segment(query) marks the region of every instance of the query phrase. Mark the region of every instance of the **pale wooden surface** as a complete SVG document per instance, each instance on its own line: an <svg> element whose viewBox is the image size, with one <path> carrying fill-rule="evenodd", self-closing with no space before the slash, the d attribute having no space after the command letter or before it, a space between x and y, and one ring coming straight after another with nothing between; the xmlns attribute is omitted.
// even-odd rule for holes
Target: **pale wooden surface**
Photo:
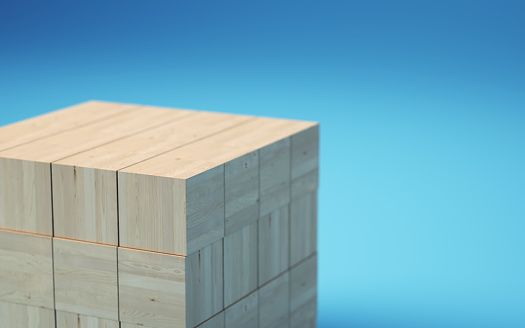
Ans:
<svg viewBox="0 0 525 328"><path fill-rule="evenodd" d="M118 246L117 191L117 183L116 172L112 171L80 167L60 165L52 165L53 186L54 236L113 245Z"/></svg>
<svg viewBox="0 0 525 328"><path fill-rule="evenodd" d="M115 320L111 320L71 313L60 311L56 311L56 321L57 323L56 328L119 328L119 321Z"/></svg>
<svg viewBox="0 0 525 328"><path fill-rule="evenodd" d="M53 238L55 283L55 305L57 310L114 320L118 320L117 260L117 247Z"/></svg>
<svg viewBox="0 0 525 328"><path fill-rule="evenodd" d="M259 200L259 153L256 151L247 154L231 161L225 163L225 235L237 231L247 225L258 220Z"/></svg>
<svg viewBox="0 0 525 328"><path fill-rule="evenodd" d="M314 255L290 270L290 310L291 314L290 319L291 323L291 327L295 327L299 328L306 327L315 327L316 321L317 295L317 255Z"/></svg>
<svg viewBox="0 0 525 328"><path fill-rule="evenodd" d="M315 253L317 249L317 192L313 192L304 195L292 200L290 207L291 226L290 235L290 245L291 267L309 256Z"/></svg>
<svg viewBox="0 0 525 328"><path fill-rule="evenodd" d="M8 302L0 301L0 327L11 328L55 328L55 322L54 311L51 309Z"/></svg>
<svg viewBox="0 0 525 328"><path fill-rule="evenodd" d="M50 237L41 236L4 231L0 231L0 300L5 301L52 309L54 309L53 286L52 249L52 242Z"/></svg>
<svg viewBox="0 0 525 328"><path fill-rule="evenodd" d="M284 206L289 203L290 199L290 139L286 138L260 149L260 215L262 216Z"/></svg>
<svg viewBox="0 0 525 328"><path fill-rule="evenodd" d="M197 326L199 328L223 328L228 327L225 324L224 312L221 312L205 322Z"/></svg>
<svg viewBox="0 0 525 328"><path fill-rule="evenodd" d="M53 226L52 222L51 191L50 165L45 163L12 159L0 158L0 228L15 230L52 236Z"/></svg>
<svg viewBox="0 0 525 328"><path fill-rule="evenodd" d="M94 101L89 101L84 103L69 107L12 124L6 126L0 127L0 150L4 150L13 147L61 132L74 129L119 114L133 106L131 105Z"/></svg>
<svg viewBox="0 0 525 328"><path fill-rule="evenodd" d="M210 245L186 258L186 286L187 326L193 327L203 322L223 310L223 243L222 240Z"/></svg>
<svg viewBox="0 0 525 328"><path fill-rule="evenodd" d="M123 248L119 248L119 282L120 316L121 322L136 323L147 326L163 328L186 328L186 322L186 258L182 257Z"/></svg>
<svg viewBox="0 0 525 328"><path fill-rule="evenodd" d="M254 290L258 287L257 277L258 267L258 238L257 233L258 229L257 222L254 222L249 225L229 235L224 238L224 297L225 307L229 306Z"/></svg>
<svg viewBox="0 0 525 328"><path fill-rule="evenodd" d="M289 226L290 222L289 213L289 207L286 205L260 218L259 223L259 236L258 241L259 267L258 271L259 277L259 287L288 269L289 268Z"/></svg>
<svg viewBox="0 0 525 328"><path fill-rule="evenodd" d="M259 324L258 322L259 316L259 292L255 291L246 297L230 307L225 310L225 326L229 328L257 328Z"/></svg>
<svg viewBox="0 0 525 328"><path fill-rule="evenodd" d="M259 291L259 328L284 328L289 327L289 271L281 276L262 287Z"/></svg>

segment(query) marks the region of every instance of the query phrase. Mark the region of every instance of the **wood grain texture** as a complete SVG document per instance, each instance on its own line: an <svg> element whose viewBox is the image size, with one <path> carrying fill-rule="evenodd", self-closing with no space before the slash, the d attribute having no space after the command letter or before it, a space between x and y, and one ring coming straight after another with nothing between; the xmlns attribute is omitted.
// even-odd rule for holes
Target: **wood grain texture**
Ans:
<svg viewBox="0 0 525 328"><path fill-rule="evenodd" d="M186 258L186 282L187 326L194 327L208 319L223 310L223 241L220 240L191 255Z"/></svg>
<svg viewBox="0 0 525 328"><path fill-rule="evenodd" d="M291 137L291 150L292 148L291 158L292 164L291 173L292 181L319 168L319 125L315 125L296 134Z"/></svg>
<svg viewBox="0 0 525 328"><path fill-rule="evenodd" d="M254 328L258 327L259 307L259 298L258 291L256 291L251 294L225 310L225 326L229 328Z"/></svg>
<svg viewBox="0 0 525 328"><path fill-rule="evenodd" d="M292 200L290 207L291 226L290 233L290 248L291 264L292 266L300 262L317 251L317 192L313 192L304 195Z"/></svg>
<svg viewBox="0 0 525 328"><path fill-rule="evenodd" d="M186 230L186 181L177 179L119 172L119 223L120 245L127 247L183 255L187 255Z"/></svg>
<svg viewBox="0 0 525 328"><path fill-rule="evenodd" d="M29 161L0 158L0 228L41 234L51 236L52 232L51 185L50 168L50 164Z"/></svg>
<svg viewBox="0 0 525 328"><path fill-rule="evenodd" d="M196 327L198 328L225 328L225 318L224 312L221 312L210 319L201 324Z"/></svg>
<svg viewBox="0 0 525 328"><path fill-rule="evenodd" d="M281 276L262 287L259 291L259 328L280 328L289 327L289 271Z"/></svg>
<svg viewBox="0 0 525 328"><path fill-rule="evenodd" d="M259 223L258 254L259 252L259 286L266 283L288 269L289 265L289 227L290 223L289 212L289 206L284 206L260 218Z"/></svg>
<svg viewBox="0 0 525 328"><path fill-rule="evenodd" d="M53 242L54 256L55 288L56 310L113 320L118 320L117 261L117 247L54 238Z"/></svg>
<svg viewBox="0 0 525 328"><path fill-rule="evenodd" d="M42 115L9 125L0 128L0 150L4 150L13 147L58 133L65 131L74 129L121 113L133 106L131 105L94 101L89 101L84 103L72 106L46 114Z"/></svg>
<svg viewBox="0 0 525 328"><path fill-rule="evenodd" d="M315 327L316 320L317 298L317 255L314 255L290 270L290 310L291 314L290 319L292 327Z"/></svg>
<svg viewBox="0 0 525 328"><path fill-rule="evenodd" d="M252 152L233 160L225 163L225 235L235 232L257 220L259 216L258 212L259 208L259 161L258 152Z"/></svg>
<svg viewBox="0 0 525 328"><path fill-rule="evenodd" d="M119 321L115 320L111 320L71 313L60 311L56 311L56 328L119 328Z"/></svg>
<svg viewBox="0 0 525 328"><path fill-rule="evenodd" d="M31 235L4 231L0 231L0 300L45 308L54 309L53 284L52 241L50 237Z"/></svg>
<svg viewBox="0 0 525 328"><path fill-rule="evenodd" d="M224 238L224 297L225 307L234 303L251 292L257 289L258 285L257 279L258 265L258 232L257 222L254 222L249 225L229 235Z"/></svg>
<svg viewBox="0 0 525 328"><path fill-rule="evenodd" d="M186 328L186 258L182 257L123 248L119 248L119 279L120 317L121 321L129 323L161 328Z"/></svg>
<svg viewBox="0 0 525 328"><path fill-rule="evenodd" d="M55 328L55 323L54 310L50 309L27 305L0 301L0 327L11 328Z"/></svg>
<svg viewBox="0 0 525 328"><path fill-rule="evenodd" d="M54 236L118 246L117 197L117 179L116 172L89 168L52 164L53 188L54 230Z"/></svg>
<svg viewBox="0 0 525 328"><path fill-rule="evenodd" d="M260 216L263 216L271 212L288 204L290 200L290 139L286 138L263 148L259 150L260 162Z"/></svg>
<svg viewBox="0 0 525 328"><path fill-rule="evenodd" d="M187 230L187 254L191 254L223 238L224 236L224 164L192 177L186 181L186 216Z"/></svg>

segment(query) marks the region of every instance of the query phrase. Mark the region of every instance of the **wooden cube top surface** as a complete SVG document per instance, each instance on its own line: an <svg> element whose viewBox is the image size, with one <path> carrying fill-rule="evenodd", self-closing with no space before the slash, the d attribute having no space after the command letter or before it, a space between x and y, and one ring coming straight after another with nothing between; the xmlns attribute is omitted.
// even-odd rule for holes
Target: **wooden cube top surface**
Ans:
<svg viewBox="0 0 525 328"><path fill-rule="evenodd" d="M84 103L0 128L0 158L49 163L182 179L186 179L316 125L318 123L301 121L196 111L94 101Z"/></svg>

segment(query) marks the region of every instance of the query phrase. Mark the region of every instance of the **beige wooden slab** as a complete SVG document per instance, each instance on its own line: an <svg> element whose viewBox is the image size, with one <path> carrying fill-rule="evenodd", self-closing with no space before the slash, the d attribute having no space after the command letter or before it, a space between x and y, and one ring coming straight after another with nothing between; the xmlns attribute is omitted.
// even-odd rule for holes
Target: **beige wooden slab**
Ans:
<svg viewBox="0 0 525 328"><path fill-rule="evenodd" d="M112 320L118 320L117 261L117 247L54 238L53 242L54 256L55 288L55 305L57 310Z"/></svg>
<svg viewBox="0 0 525 328"><path fill-rule="evenodd" d="M225 328L225 319L224 312L221 312L210 319L201 324L196 327L200 328Z"/></svg>
<svg viewBox="0 0 525 328"><path fill-rule="evenodd" d="M50 309L27 305L0 301L0 327L11 328L55 328L55 323L54 310Z"/></svg>
<svg viewBox="0 0 525 328"><path fill-rule="evenodd" d="M56 311L56 321L57 323L56 328L119 328L119 321L115 320L111 320L77 314L60 311Z"/></svg>
<svg viewBox="0 0 525 328"><path fill-rule="evenodd" d="M122 327L134 327L128 324L138 324L151 327L186 328L186 259L183 257L123 248L119 248L119 282L120 316L121 321L127 323Z"/></svg>
<svg viewBox="0 0 525 328"><path fill-rule="evenodd" d="M284 328L289 327L289 271L281 276L262 287L259 291L259 328Z"/></svg>
<svg viewBox="0 0 525 328"><path fill-rule="evenodd" d="M290 200L290 138L286 138L263 148L259 151L260 157L260 215L262 216L267 214L288 204Z"/></svg>
<svg viewBox="0 0 525 328"><path fill-rule="evenodd" d="M292 200L290 207L290 215L291 219L290 230L290 246L291 266L295 265L317 251L317 192L313 192L304 195Z"/></svg>
<svg viewBox="0 0 525 328"><path fill-rule="evenodd" d="M132 105L95 101L89 101L84 103L72 106L46 114L15 123L6 126L0 127L0 150L4 150L13 147L58 133L65 131L74 129L121 113L131 107Z"/></svg>
<svg viewBox="0 0 525 328"><path fill-rule="evenodd" d="M258 327L259 307L259 296L257 290L246 297L230 307L225 310L225 326L229 328L253 328Z"/></svg>
<svg viewBox="0 0 525 328"><path fill-rule="evenodd" d="M317 255L314 255L290 270L290 308L291 314L290 318L292 327L315 327L316 319L317 297Z"/></svg>
<svg viewBox="0 0 525 328"><path fill-rule="evenodd" d="M284 206L260 218L259 223L259 236L258 240L259 268L258 272L259 276L259 286L266 283L288 269L289 265L289 228L290 222L288 206Z"/></svg>
<svg viewBox="0 0 525 328"><path fill-rule="evenodd" d="M41 236L5 231L0 231L0 300L45 308L54 309L53 284L52 241L50 237Z"/></svg>
<svg viewBox="0 0 525 328"><path fill-rule="evenodd" d="M224 239L224 297L225 307L227 307L258 288L257 278L258 266L258 229L257 222L254 222L249 225L239 230L228 235Z"/></svg>
<svg viewBox="0 0 525 328"><path fill-rule="evenodd" d="M259 153L255 151L233 160L225 163L225 235L235 232L257 220L259 216L258 212L259 208Z"/></svg>
<svg viewBox="0 0 525 328"><path fill-rule="evenodd" d="M186 258L186 277L187 327L194 327L198 325L223 310L223 294L224 290L223 280L223 244L222 240L210 245Z"/></svg>

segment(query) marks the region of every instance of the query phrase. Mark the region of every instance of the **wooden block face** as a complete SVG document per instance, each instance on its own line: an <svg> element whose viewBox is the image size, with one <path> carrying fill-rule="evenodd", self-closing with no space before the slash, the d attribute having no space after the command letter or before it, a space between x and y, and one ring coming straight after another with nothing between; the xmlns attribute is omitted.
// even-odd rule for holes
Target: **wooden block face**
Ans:
<svg viewBox="0 0 525 328"><path fill-rule="evenodd" d="M259 292L259 328L276 328L289 327L289 274L288 272L262 287Z"/></svg>
<svg viewBox="0 0 525 328"><path fill-rule="evenodd" d="M119 321L115 320L111 320L94 317L71 313L60 311L56 311L56 318L57 324L56 328L119 328Z"/></svg>
<svg viewBox="0 0 525 328"><path fill-rule="evenodd" d="M54 256L55 288L56 310L114 320L118 320L117 262L117 247L54 238L53 242Z"/></svg>
<svg viewBox="0 0 525 328"><path fill-rule="evenodd" d="M186 182L186 186L187 244L187 254L191 254L223 238L224 236L224 165L220 165L196 176L189 178Z"/></svg>
<svg viewBox="0 0 525 328"><path fill-rule="evenodd" d="M258 291L256 291L251 294L225 310L225 326L229 328L252 328L258 326L259 308L259 298Z"/></svg>
<svg viewBox="0 0 525 328"><path fill-rule="evenodd" d="M263 216L289 203L290 197L290 138L286 138L260 149L259 153L260 159L260 215Z"/></svg>
<svg viewBox="0 0 525 328"><path fill-rule="evenodd" d="M186 281L187 325L190 327L194 327L208 319L223 310L223 242L222 240L210 245L186 258Z"/></svg>
<svg viewBox="0 0 525 328"><path fill-rule="evenodd" d="M45 163L11 159L4 158L0 158L0 228L40 234L45 235L52 236L51 186L50 165Z"/></svg>
<svg viewBox="0 0 525 328"><path fill-rule="evenodd" d="M259 223L259 236L258 240L259 264L259 287L288 269L289 265L289 226L290 222L289 213L289 206L284 206L260 218Z"/></svg>
<svg viewBox="0 0 525 328"><path fill-rule="evenodd" d="M13 328L55 328L55 323L54 310L50 309L27 305L0 301L0 327Z"/></svg>
<svg viewBox="0 0 525 328"><path fill-rule="evenodd" d="M309 193L292 200L290 207L291 224L290 237L290 245L291 265L294 265L305 259L317 251L317 192Z"/></svg>
<svg viewBox="0 0 525 328"><path fill-rule="evenodd" d="M187 255L186 234L186 212L185 208L186 198L186 181L184 180L129 173L119 172L118 181L119 189L119 223L120 245L126 247L174 254Z"/></svg>
<svg viewBox="0 0 525 328"><path fill-rule="evenodd" d="M117 172L79 167L52 164L53 191L54 225L54 236L118 246L117 199Z"/></svg>
<svg viewBox="0 0 525 328"><path fill-rule="evenodd" d="M225 307L229 306L243 297L256 289L258 284L257 281L258 256L257 251L258 246L257 225L257 221L229 235L224 238L224 297Z"/></svg>
<svg viewBox="0 0 525 328"><path fill-rule="evenodd" d="M317 298L317 255L313 255L313 256L293 268L290 273L290 296L291 326L294 327L315 327L316 320Z"/></svg>
<svg viewBox="0 0 525 328"><path fill-rule="evenodd" d="M302 196L306 194L316 192L318 188L319 184L319 169L314 169L308 173L297 178L292 181L291 190L292 200Z"/></svg>
<svg viewBox="0 0 525 328"><path fill-rule="evenodd" d="M253 222L257 221L259 208L259 159L258 152L252 152L229 162L225 163L225 236Z"/></svg>
<svg viewBox="0 0 525 328"><path fill-rule="evenodd" d="M199 328L224 328L228 326L225 326L225 313L221 312L210 319L201 324L196 327Z"/></svg>
<svg viewBox="0 0 525 328"><path fill-rule="evenodd" d="M291 171L292 181L300 177L318 169L319 165L319 124L312 127L296 134L291 137L291 145L292 153L291 157L292 163L292 173Z"/></svg>
<svg viewBox="0 0 525 328"><path fill-rule="evenodd" d="M0 231L0 300L10 302L45 308L54 309L53 283L52 242L51 237L33 235L4 231Z"/></svg>
<svg viewBox="0 0 525 328"><path fill-rule="evenodd" d="M119 287L120 309L120 321L129 323L125 326L134 327L130 324L137 324L150 327L165 328L186 328L186 259L183 257L123 248L119 248Z"/></svg>

